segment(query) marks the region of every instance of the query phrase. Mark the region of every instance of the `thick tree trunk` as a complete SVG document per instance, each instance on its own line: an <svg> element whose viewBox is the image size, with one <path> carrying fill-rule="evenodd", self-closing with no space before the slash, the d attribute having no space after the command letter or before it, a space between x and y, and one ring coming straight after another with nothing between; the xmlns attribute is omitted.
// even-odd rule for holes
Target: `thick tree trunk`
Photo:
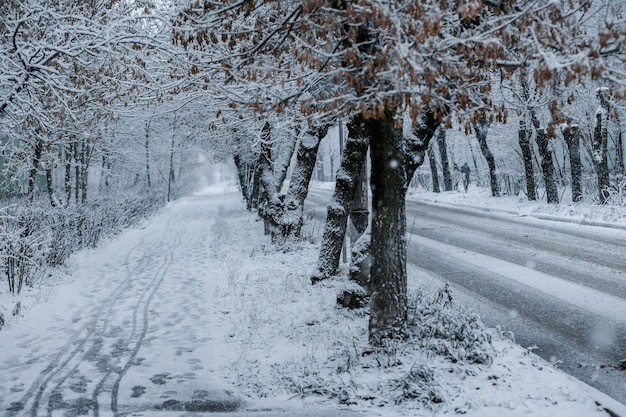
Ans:
<svg viewBox="0 0 626 417"><path fill-rule="evenodd" d="M276 164L274 176L275 178L276 189L280 192L282 190L283 184L286 178L288 169L293 155L295 151L297 142L300 135L300 130L298 127L296 130L296 137L288 142L286 147L283 149L281 151L279 159Z"/></svg>
<svg viewBox="0 0 626 417"><path fill-rule="evenodd" d="M238 175L240 185L240 189L243 197L246 202L247 208L249 211L251 208L251 204L250 197L248 189L247 172L247 164L242 163L240 156L236 153L234 156L234 160Z"/></svg>
<svg viewBox="0 0 626 417"><path fill-rule="evenodd" d="M580 128L577 126L569 126L561 130L568 148L570 164L572 195L573 202L578 202L582 200L582 167L580 155L579 141L580 137Z"/></svg>
<svg viewBox="0 0 626 417"><path fill-rule="evenodd" d="M593 159L598 181L599 197L600 204L606 204L609 194L610 186L610 182L608 166L608 118L609 106L601 90L597 93L601 103L602 112L599 110L596 114L596 124L592 143L593 147Z"/></svg>
<svg viewBox="0 0 626 417"><path fill-rule="evenodd" d="M350 217L354 232L351 236L352 243L354 242L364 233L368 226L369 220L368 200L369 194L369 187L367 173L367 164L363 163L352 202L351 203Z"/></svg>
<svg viewBox="0 0 626 417"><path fill-rule="evenodd" d="M525 123L521 119L519 130L519 143L521 150L525 173L527 197L529 201L536 201L536 189L532 158L532 151L530 143L530 134Z"/></svg>
<svg viewBox="0 0 626 417"><path fill-rule="evenodd" d="M347 218L350 211L350 205L357 187L359 175L364 162L368 146L368 139L365 124L361 116L356 116L348 125L348 136L342 157L339 171L337 172L335 190L330 204L327 209L327 217L316 270L311 278L313 283L332 276L338 268L342 245L347 226Z"/></svg>
<svg viewBox="0 0 626 417"><path fill-rule="evenodd" d="M433 145L428 147L428 154L431 172L433 189L432 191L436 193L440 193L440 187L439 182L437 165L436 158L434 151Z"/></svg>
<svg viewBox="0 0 626 417"><path fill-rule="evenodd" d="M367 122L370 137L372 207L373 212L371 231L371 253L372 261L370 281L371 299L369 330L369 337L371 344L381 346L384 340L402 338L407 316L406 236L406 220L405 203L407 186L405 148L402 132L394 127L394 113L385 110L385 118L381 120L372 120Z"/></svg>
<svg viewBox="0 0 626 417"><path fill-rule="evenodd" d="M558 190L554 176L553 156L549 146L549 140L545 130L536 126L536 139L541 159L540 165L541 164L544 180L546 190L547 202L550 204L559 204Z"/></svg>
<svg viewBox="0 0 626 417"><path fill-rule="evenodd" d="M407 186L411 181L415 172L423 163L430 143L437 129L440 125L440 121L432 110L427 110L422 114L417 126L413 131L413 136L405 136L404 140L406 156ZM362 286L369 295L369 285L371 262L370 250L371 242L371 230L366 230L355 242L352 249L352 263L350 267L350 278Z"/></svg>
<svg viewBox="0 0 626 417"><path fill-rule="evenodd" d="M328 130L328 126L324 126L315 132L309 132L302 137L297 151L296 162L291 178L288 191L285 200L285 208L281 218L281 232L283 237L294 236L299 237L303 223L303 205L308 193L310 181L314 170L320 143L322 139L326 136Z"/></svg>
<svg viewBox="0 0 626 417"><path fill-rule="evenodd" d="M495 159L487 143L487 136L490 125L487 121L483 120L473 125L480 147L481 152L487 161L489 169L492 196L499 197L500 193L496 171L496 166Z"/></svg>
<svg viewBox="0 0 626 417"><path fill-rule="evenodd" d="M406 165L407 179L407 184L410 183L416 170L423 164L426 152L429 147L430 142L441 122L432 110L428 110L423 113L417 126L413 131L414 137L405 137L406 153L407 161Z"/></svg>
<svg viewBox="0 0 626 417"><path fill-rule="evenodd" d="M283 209L283 204L276 189L272 167L272 149L270 137L270 124L266 122L262 128L261 137L261 150L258 168L259 176L259 182L262 189L259 207L259 215L264 219L265 229L265 233L271 235L273 240L280 233L279 222Z"/></svg>
<svg viewBox="0 0 626 417"><path fill-rule="evenodd" d="M447 153L446 132L444 127L439 127L437 134L437 139L438 147L442 163L442 168L444 187L444 191L452 191L452 179L450 171L448 158Z"/></svg>

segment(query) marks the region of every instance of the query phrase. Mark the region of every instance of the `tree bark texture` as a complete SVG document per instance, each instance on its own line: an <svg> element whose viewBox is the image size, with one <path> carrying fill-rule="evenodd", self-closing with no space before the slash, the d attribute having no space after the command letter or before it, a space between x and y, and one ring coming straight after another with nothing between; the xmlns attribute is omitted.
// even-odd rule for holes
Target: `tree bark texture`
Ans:
<svg viewBox="0 0 626 417"><path fill-rule="evenodd" d="M525 173L527 197L529 201L536 201L536 186L535 182L532 158L532 151L530 143L530 132L523 120L521 120L519 130L519 143L521 150Z"/></svg>
<svg viewBox="0 0 626 417"><path fill-rule="evenodd" d="M308 193L310 181L315 168L320 142L326 136L328 129L328 125L318 129L314 132L307 132L301 139L297 150L296 161L296 166L294 167L285 201L284 211L281 218L281 232L283 237L293 236L296 237L300 236L303 223L303 209L304 201Z"/></svg>
<svg viewBox="0 0 626 417"><path fill-rule="evenodd" d="M238 153L234 153L234 160L238 175L240 185L240 189L243 197L246 202L247 208L249 211L251 208L251 204L250 197L248 189L248 184L246 176L247 166L241 159Z"/></svg>
<svg viewBox="0 0 626 417"><path fill-rule="evenodd" d="M434 149L434 146L428 146L428 154L431 172L433 189L433 192L438 193L440 192L440 188L438 174L437 164L436 157Z"/></svg>
<svg viewBox="0 0 626 417"><path fill-rule="evenodd" d="M430 142L441 122L436 116L434 111L429 109L423 113L417 126L413 131L414 137L405 137L406 155L406 163L407 183L410 183L416 170L423 164L427 150L429 147Z"/></svg>
<svg viewBox="0 0 626 417"><path fill-rule="evenodd" d="M447 153L446 132L443 127L439 127L437 131L437 142L442 164L442 168L444 187L444 191L452 191L452 179L450 171L448 157Z"/></svg>
<svg viewBox="0 0 626 417"><path fill-rule="evenodd" d="M599 200L600 204L606 204L609 195L610 185L608 165L608 139L607 124L603 117L603 113L599 111L596 115L596 124L592 143L593 147L593 159L598 181Z"/></svg>
<svg viewBox="0 0 626 417"><path fill-rule="evenodd" d="M368 146L368 138L364 121L361 116L356 116L348 125L348 136L338 172L336 176L336 184L332 200L327 209L327 216L316 270L311 278L312 282L316 282L332 276L337 270L341 253L342 243L346 232L348 215L350 211L350 207L357 185L362 166L364 162Z"/></svg>
<svg viewBox="0 0 626 417"><path fill-rule="evenodd" d="M384 340L403 337L404 327L407 317L406 232L406 220L405 203L407 186L405 145L401 130L394 128L394 113L386 110L384 119L367 121L370 138L372 207L373 212L371 231L371 273L370 277L371 299L369 330L369 337L371 344L381 346Z"/></svg>
<svg viewBox="0 0 626 417"><path fill-rule="evenodd" d="M563 135L568 148L570 164L572 196L573 202L578 202L582 200L582 167L580 155L580 142L579 142L581 135L579 126L569 126L563 129Z"/></svg>
<svg viewBox="0 0 626 417"><path fill-rule="evenodd" d="M550 204L559 204L558 190L554 176L553 156L549 146L549 140L545 129L539 128L536 125L536 139L541 159L541 164L544 180L546 190L547 202Z"/></svg>
<svg viewBox="0 0 626 417"><path fill-rule="evenodd" d="M71 183L71 163L72 157L71 146L67 145L65 148L65 168L64 181L66 201L65 203L66 207L70 204L72 194Z"/></svg>
<svg viewBox="0 0 626 417"><path fill-rule="evenodd" d="M487 143L487 136L490 125L485 119L475 124L474 128L480 147L481 152L487 161L490 175L490 180L492 196L499 197L500 193L496 171L496 166L495 159Z"/></svg>
<svg viewBox="0 0 626 417"><path fill-rule="evenodd" d="M36 189L36 179L38 171L40 166L43 149L43 143L41 140L37 139L34 150L33 158L31 162L31 169L29 174L28 189L28 199L30 203L33 203L35 195Z"/></svg>
<svg viewBox="0 0 626 417"><path fill-rule="evenodd" d="M265 226L265 233L271 235L273 239L280 234L279 222L283 207L283 203L280 198L277 192L272 168L272 150L270 134L271 129L267 121L262 128L261 137L261 150L258 168L260 185L262 189L259 207L259 215L263 218Z"/></svg>

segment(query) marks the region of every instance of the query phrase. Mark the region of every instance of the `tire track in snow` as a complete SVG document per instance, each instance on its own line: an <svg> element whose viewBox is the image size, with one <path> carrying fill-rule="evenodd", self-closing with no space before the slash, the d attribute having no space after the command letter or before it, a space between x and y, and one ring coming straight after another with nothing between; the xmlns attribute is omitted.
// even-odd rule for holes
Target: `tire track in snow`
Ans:
<svg viewBox="0 0 626 417"><path fill-rule="evenodd" d="M52 416L55 409L55 402L59 401L63 385L69 377L88 361L86 360L92 349L99 350L97 345L101 344L102 338L98 337L104 334L109 327L111 317L118 301L125 296L136 282L134 278L137 272L147 267L149 259L144 256L139 257L134 267L130 268L133 257L140 247L145 251L147 246L153 246L146 243L151 234L146 234L140 238L138 243L132 247L124 257L124 262L126 273L117 287L105 298L99 304L86 324L76 331L70 339L48 365L22 398L20 407L13 407L8 416L28 415L35 417L42 415L41 405L45 404L45 416ZM156 240L155 249L168 239L170 218L166 229ZM51 383L55 383L54 387L49 387ZM85 348L91 343L89 350Z"/></svg>
<svg viewBox="0 0 626 417"><path fill-rule="evenodd" d="M115 298L129 285L127 278L120 283L98 308L90 321L77 330L67 343L64 344L61 350L57 353L24 395L18 403L13 403L17 406L10 410L8 416L11 417L23 414L23 411L30 408L30 415L36 417L39 403L49 381L58 373L62 371L73 358L82 348L88 339L89 335L93 333L98 320L107 306L107 301ZM143 236L138 243L129 250L125 258L127 264L135 250L143 245L143 243L147 236ZM33 403L29 408L28 403L32 398Z"/></svg>

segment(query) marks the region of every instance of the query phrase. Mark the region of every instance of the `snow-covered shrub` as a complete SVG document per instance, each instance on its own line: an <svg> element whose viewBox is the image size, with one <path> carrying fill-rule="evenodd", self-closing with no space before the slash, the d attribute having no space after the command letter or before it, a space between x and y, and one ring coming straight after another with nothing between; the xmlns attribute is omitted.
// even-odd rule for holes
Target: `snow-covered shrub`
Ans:
<svg viewBox="0 0 626 417"><path fill-rule="evenodd" d="M45 200L36 202L31 206L18 203L4 209L0 214L0 262L2 266L2 273L6 276L10 292L19 294L24 285L33 285L48 265L53 266L62 265L72 253L87 247L95 247L103 236L115 234L153 213L164 204L164 200L151 194L127 193L123 195L96 198L82 205L52 208Z"/></svg>
<svg viewBox="0 0 626 417"><path fill-rule="evenodd" d="M401 378L391 379L388 383L390 388L397 393L395 397L395 403L401 403L409 400L416 401L423 406L429 407L433 404L443 403L444 397L440 389L440 385L436 380L434 371L429 366L422 364L419 365L415 364Z"/></svg>
<svg viewBox="0 0 626 417"><path fill-rule="evenodd" d="M409 315L409 331L414 340L422 347L438 355L442 355L453 362L466 361L481 364L489 364L493 361L494 351L492 344L492 335L482 322L478 314L462 311L452 307L452 294L447 286L438 292L434 300L430 300L426 294L422 293L415 294L410 303Z"/></svg>
<svg viewBox="0 0 626 417"><path fill-rule="evenodd" d="M0 231L0 260L8 283L9 291L14 294L19 294L24 286L32 286L40 277L45 260L45 255L47 251L47 240L40 224L40 219L37 214L28 210L20 210L15 207L10 207L5 210L0 220L2 224Z"/></svg>
<svg viewBox="0 0 626 417"><path fill-rule="evenodd" d="M607 201L607 205L619 207L626 207L626 178L623 178L619 181L615 181L613 187L606 192L608 193L606 201Z"/></svg>

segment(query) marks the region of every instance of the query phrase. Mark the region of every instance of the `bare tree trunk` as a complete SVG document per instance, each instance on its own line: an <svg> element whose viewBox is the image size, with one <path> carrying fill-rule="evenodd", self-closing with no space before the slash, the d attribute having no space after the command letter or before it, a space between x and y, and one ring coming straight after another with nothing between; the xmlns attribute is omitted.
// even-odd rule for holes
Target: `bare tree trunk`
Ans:
<svg viewBox="0 0 626 417"><path fill-rule="evenodd" d="M569 126L562 129L563 135L568 148L570 163L572 198L573 202L578 202L582 200L582 191L581 162L579 145L580 133L580 128L577 126Z"/></svg>
<svg viewBox="0 0 626 417"><path fill-rule="evenodd" d="M434 151L433 145L428 147L428 154L431 172L433 188L433 192L438 193L440 192L440 187L439 182L437 165L436 158Z"/></svg>
<svg viewBox="0 0 626 417"><path fill-rule="evenodd" d="M592 142L593 148L593 159L598 181L599 195L599 200L600 204L606 204L609 194L610 186L610 182L608 166L608 126L609 103L601 89L597 94L603 111L599 110L596 114L596 125Z"/></svg>
<svg viewBox="0 0 626 417"><path fill-rule="evenodd" d="M441 123L433 111L429 109L422 114L417 126L413 131L413 135L404 137L405 150L406 156L407 186L411 181L417 169L423 164L430 142ZM369 285L371 262L370 250L371 244L371 230L364 232L361 236L354 244L352 250L352 263L350 269L350 278L362 286L367 294L369 291Z"/></svg>
<svg viewBox="0 0 626 417"><path fill-rule="evenodd" d="M41 158L43 150L43 141L38 138L35 144L33 158L31 168L29 175L28 190L28 199L30 203L33 203L35 197L36 185L36 179L38 171L40 166Z"/></svg>
<svg viewBox="0 0 626 417"><path fill-rule="evenodd" d="M57 204L55 200L54 193L53 184L52 171L51 167L47 166L46 167L46 180L47 192L51 206L53 207L57 207Z"/></svg>
<svg viewBox="0 0 626 417"><path fill-rule="evenodd" d="M437 141L440 155L442 163L442 168L444 187L444 191L452 191L452 181L447 153L446 132L444 127L439 127L437 135Z"/></svg>
<svg viewBox="0 0 626 417"><path fill-rule="evenodd" d="M78 147L78 141L75 141L73 145L73 150L75 165L75 187L74 191L75 197L75 203L78 204L80 199L81 179L81 171Z"/></svg>
<svg viewBox="0 0 626 417"><path fill-rule="evenodd" d="M606 127L604 126L601 113L596 113L596 126L594 131L593 144L593 158L597 176L598 183L599 199L600 204L606 204L610 185L609 178L607 151L606 131Z"/></svg>
<svg viewBox="0 0 626 417"><path fill-rule="evenodd" d="M474 127L481 151L487 162L489 169L492 196L499 197L500 193L496 171L496 166L495 159L487 143L487 136L490 125L486 120L482 120L475 124Z"/></svg>
<svg viewBox="0 0 626 417"><path fill-rule="evenodd" d="M328 129L328 125L317 129L315 132L307 132L301 139L297 150L296 165L292 173L288 191L285 200L285 207L281 219L281 232L283 237L294 236L299 237L303 223L303 209L304 201L308 193L310 181L314 170L320 143L322 139L326 136Z"/></svg>
<svg viewBox="0 0 626 417"><path fill-rule="evenodd" d="M170 202L171 198L171 187L173 181L174 183L174 179L175 173L173 163L174 165L174 151L175 141L174 136L172 136L171 143L170 157L169 172L168 178L167 197L167 201Z"/></svg>
<svg viewBox="0 0 626 417"><path fill-rule="evenodd" d="M440 119L436 117L435 113L429 109L424 112L421 117L417 126L413 131L414 137L404 137L407 160L406 164L407 180L408 185L411 181L415 172L424 162L425 156L431 140L441 123Z"/></svg>
<svg viewBox="0 0 626 417"><path fill-rule="evenodd" d="M258 168L260 185L262 189L259 206L259 215L263 218L265 227L265 233L271 235L273 240L280 232L279 227L279 220L282 213L283 205L276 188L272 166L272 150L270 134L271 130L269 123L267 121L262 128L261 137L261 150Z"/></svg>
<svg viewBox="0 0 626 417"><path fill-rule="evenodd" d="M71 145L65 145L65 168L64 183L65 187L66 203L65 202L66 208L70 203L72 194L71 183L71 162L72 158Z"/></svg>
<svg viewBox="0 0 626 417"><path fill-rule="evenodd" d="M394 113L387 110L383 120L371 120L367 122L371 148L371 176L372 204L371 251L372 261L370 281L371 297L369 328L369 337L371 344L381 346L385 339L394 339L403 337L407 314L406 236L406 218L405 205L407 185L405 151L404 141L401 130L394 128Z"/></svg>
<svg viewBox="0 0 626 417"><path fill-rule="evenodd" d="M150 166L149 140L149 134L152 117L147 122L146 126L145 139L145 153L146 161L145 159L146 167L146 173L147 187L149 188L151 187Z"/></svg>
<svg viewBox="0 0 626 417"><path fill-rule="evenodd" d="M89 145L84 141L82 142L81 157L81 173L80 177L81 179L81 203L85 204L87 200L87 196L89 165L90 156Z"/></svg>
<svg viewBox="0 0 626 417"><path fill-rule="evenodd" d="M622 176L626 175L626 162L624 158L624 149L623 132L621 123L619 117L617 121L619 128L616 147L617 153L617 169L618 173Z"/></svg>
<svg viewBox="0 0 626 417"><path fill-rule="evenodd" d="M296 137L288 142L288 146L282 150L279 160L277 162L274 173L276 188L279 192L282 190L283 184L286 178L288 169L294 153L296 148L301 129L299 127L295 129Z"/></svg>
<svg viewBox="0 0 626 417"><path fill-rule="evenodd" d="M248 186L247 171L248 169L247 164L241 161L241 159L238 153L235 153L234 158L235 165L237 170L239 180L241 192L243 197L246 202L247 208L249 211L251 208L251 204Z"/></svg>
<svg viewBox="0 0 626 417"><path fill-rule="evenodd" d="M530 134L524 121L520 119L519 136L519 143L521 150L525 171L526 185L527 197L529 201L536 201L536 189L532 158L532 150L530 144Z"/></svg>
<svg viewBox="0 0 626 417"><path fill-rule="evenodd" d="M339 171L337 172L335 189L332 200L327 209L327 217L316 270L311 278L313 283L332 276L338 267L343 241L346 231L348 214L350 210L350 205L357 187L359 173L364 162L368 146L368 141L365 124L361 115L355 116L348 126L348 136L342 157Z"/></svg>
<svg viewBox="0 0 626 417"><path fill-rule="evenodd" d="M559 202L558 191L554 175L553 157L552 152L549 147L549 141L545 129L540 128L536 124L536 139L541 159L541 164L546 190L547 202L550 204L558 204Z"/></svg>

